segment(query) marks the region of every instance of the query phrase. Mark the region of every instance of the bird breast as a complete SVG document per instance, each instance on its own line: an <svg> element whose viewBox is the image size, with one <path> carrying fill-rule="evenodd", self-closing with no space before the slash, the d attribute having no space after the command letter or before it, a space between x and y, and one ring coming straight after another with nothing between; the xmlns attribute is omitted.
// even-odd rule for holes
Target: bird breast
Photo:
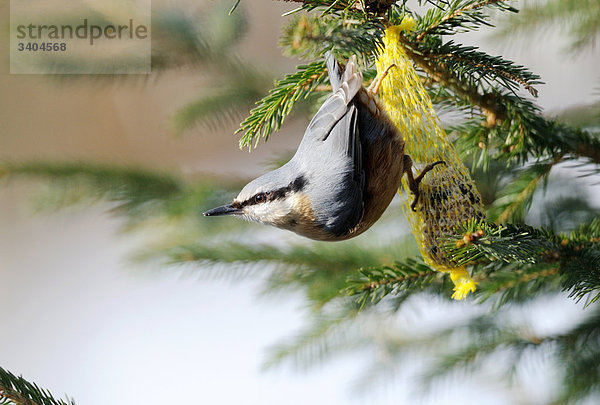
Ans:
<svg viewBox="0 0 600 405"><path fill-rule="evenodd" d="M300 192L290 196L290 199L292 208L289 213L274 224L280 228L287 229L303 236L316 240L327 241L334 240L332 235L325 231L320 225L316 214L311 204L309 196L305 193Z"/></svg>

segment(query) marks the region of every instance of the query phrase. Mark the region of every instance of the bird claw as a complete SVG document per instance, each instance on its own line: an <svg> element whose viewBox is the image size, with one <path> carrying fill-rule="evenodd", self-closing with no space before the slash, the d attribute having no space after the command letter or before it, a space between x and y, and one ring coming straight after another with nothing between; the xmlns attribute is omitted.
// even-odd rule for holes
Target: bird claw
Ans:
<svg viewBox="0 0 600 405"><path fill-rule="evenodd" d="M371 84L367 89L367 92L372 96L377 94L382 83L385 78L388 74L390 69L397 66L394 64L392 64L386 68L381 74L378 74Z"/></svg>
<svg viewBox="0 0 600 405"><path fill-rule="evenodd" d="M432 163L426 166L417 177L413 177L412 168L412 161L408 155L405 155L405 159L407 158L408 167L406 170L408 178L410 191L413 193L414 197L413 201L410 206L413 212L416 212L416 206L418 202L420 194L419 186L424 176L436 166L440 164L446 164L446 162L442 160Z"/></svg>

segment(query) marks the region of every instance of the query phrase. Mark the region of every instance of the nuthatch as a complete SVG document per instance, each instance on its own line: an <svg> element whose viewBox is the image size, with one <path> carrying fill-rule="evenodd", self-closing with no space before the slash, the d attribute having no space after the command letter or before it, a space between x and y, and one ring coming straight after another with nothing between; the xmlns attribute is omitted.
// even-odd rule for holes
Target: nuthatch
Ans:
<svg viewBox="0 0 600 405"><path fill-rule="evenodd" d="M379 219L392 200L398 189L404 172L408 175L409 187L415 197L411 207L415 209L419 194L419 183L425 174L441 161L429 165L414 179L412 172L412 159L404 153L405 144L402 136L378 104L375 98L379 85L386 74L379 75L368 90L362 86L362 74L357 70L356 57L351 57L342 72L332 54L326 57L332 92L310 122L296 153L290 161L281 167L257 178L246 185L232 203L206 211L204 216L235 215L247 220L270 225L289 230L314 240L335 241L348 239L363 233Z"/></svg>

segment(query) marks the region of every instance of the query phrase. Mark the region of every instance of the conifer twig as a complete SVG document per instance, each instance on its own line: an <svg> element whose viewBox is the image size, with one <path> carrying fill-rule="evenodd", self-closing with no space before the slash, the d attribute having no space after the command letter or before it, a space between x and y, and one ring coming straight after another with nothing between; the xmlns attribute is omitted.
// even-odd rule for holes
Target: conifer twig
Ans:
<svg viewBox="0 0 600 405"><path fill-rule="evenodd" d="M18 377L0 367L0 403L7 403L3 399L10 401L14 404L19 405L75 405L74 401L67 399L67 401L60 399L55 399L48 390L40 389L36 384L26 381L23 377Z"/></svg>
<svg viewBox="0 0 600 405"><path fill-rule="evenodd" d="M375 304L389 294L394 294L396 297L402 295L407 296L411 292L424 289L427 286L434 282L440 273L423 263L410 259L403 262L397 262L390 266L382 266L364 269L359 270L359 275L350 277L347 281L348 286L345 290L346 295L355 296L358 304L362 309L368 302Z"/></svg>
<svg viewBox="0 0 600 405"><path fill-rule="evenodd" d="M241 123L236 133L244 131L244 135L240 139L240 147L251 147L256 145L261 136L267 139L271 131L279 129L294 105L299 99L308 97L313 90L323 82L326 70L323 60L306 65L299 66L297 72L286 76L277 82L275 86L267 96L257 102L257 106L250 111L250 115Z"/></svg>
<svg viewBox="0 0 600 405"><path fill-rule="evenodd" d="M459 16L469 11L479 9L492 4L509 1L507 0L485 0L478 3L472 3L458 9L451 13L444 16L437 22L427 27L420 32L416 37L417 41L422 41L424 37L434 29L438 27L446 22Z"/></svg>
<svg viewBox="0 0 600 405"><path fill-rule="evenodd" d="M458 94L468 100L473 104L478 106L487 117L487 125L491 127L497 125L497 121L502 120L506 118L506 110L494 101L495 94L490 93L480 94L475 86L470 86L460 82L457 77L447 70L437 69L428 62L425 56L417 54L411 50L410 46L405 46L405 49L410 58L434 80L444 86L452 88Z"/></svg>
<svg viewBox="0 0 600 405"><path fill-rule="evenodd" d="M536 97L538 96L538 91L532 85L522 78L516 75L496 67L479 63L457 55L452 53L446 53L448 54L438 55L430 54L427 56L434 58L438 58L443 57L448 59L452 59L460 62L468 64L480 69L483 71L492 72L497 75L505 78L511 81L517 82L533 96Z"/></svg>

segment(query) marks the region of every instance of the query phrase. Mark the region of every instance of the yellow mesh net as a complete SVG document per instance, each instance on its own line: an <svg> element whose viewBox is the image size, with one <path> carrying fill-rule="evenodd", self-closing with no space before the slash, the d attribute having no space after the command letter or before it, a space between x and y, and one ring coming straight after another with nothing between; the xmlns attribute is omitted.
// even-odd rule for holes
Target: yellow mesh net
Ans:
<svg viewBox="0 0 600 405"><path fill-rule="evenodd" d="M386 111L405 139L406 145L405 153L411 156L414 164L414 171L418 173L428 164L441 160L445 161L447 165L438 165L425 175L420 185L420 195L416 213L410 208L411 198L408 198L403 207L425 261L437 270L450 273L451 278L455 285L453 299L464 299L470 292L475 291L475 283L463 267L457 267L452 258L444 255L441 249L442 238L446 235L452 234L455 226L472 218L485 219L485 214L479 193L467 169L461 161L455 149L441 125L432 105L431 100L401 44L400 37L402 30L412 29L415 21L405 18L401 25L390 27L386 30L384 41L385 48L381 52L376 63L378 73L384 72L388 67L394 65L381 84L379 95ZM407 196L409 191L407 180L404 176L402 187Z"/></svg>

